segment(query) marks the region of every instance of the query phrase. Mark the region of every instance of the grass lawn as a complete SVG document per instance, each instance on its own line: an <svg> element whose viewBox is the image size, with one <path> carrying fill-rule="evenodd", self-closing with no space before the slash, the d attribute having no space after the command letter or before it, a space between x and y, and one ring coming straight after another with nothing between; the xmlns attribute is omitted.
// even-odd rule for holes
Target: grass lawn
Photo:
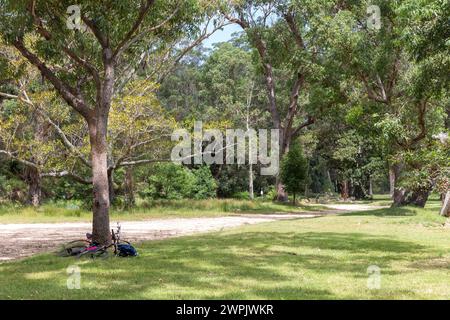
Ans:
<svg viewBox="0 0 450 320"><path fill-rule="evenodd" d="M203 298L240 299L450 299L450 229L441 226L445 219L438 216L439 202L433 201L425 209L409 208L376 210L310 219L274 222L247 226L221 232L136 244L141 256L134 258L111 258L104 260L78 260L74 258L60 258L47 253L23 260L0 264L0 299L199 299ZM66 284L67 278L66 267L76 264L81 268L81 290L68 290ZM381 288L369 290L367 286L367 268L371 265L377 265L381 271Z"/></svg>
<svg viewBox="0 0 450 320"><path fill-rule="evenodd" d="M318 211L326 209L319 204L301 204L297 206L293 206L288 204L280 204L269 201L258 201L226 199L213 199L211 200L165 200L148 202L140 201L135 209L125 211L124 210L111 209L111 219L124 221L129 220L143 220L155 218L181 218L225 216L246 213L256 213L260 214L269 213L292 213L308 211ZM26 207L18 205L0 205L0 223L41 223L64 222L92 222L92 214L89 210L81 208L73 203L47 203L36 209L31 207Z"/></svg>

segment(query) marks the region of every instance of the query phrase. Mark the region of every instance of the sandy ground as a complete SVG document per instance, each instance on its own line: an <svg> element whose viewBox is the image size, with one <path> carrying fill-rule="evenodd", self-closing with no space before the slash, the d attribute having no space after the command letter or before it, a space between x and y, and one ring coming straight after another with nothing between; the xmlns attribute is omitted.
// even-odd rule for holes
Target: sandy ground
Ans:
<svg viewBox="0 0 450 320"><path fill-rule="evenodd" d="M216 231L248 224L253 224L278 220L312 218L329 214L335 214L350 211L363 211L377 209L372 206L348 204L327 205L331 210L323 212L319 212L292 214L254 214L206 218L193 218L159 219L140 221L127 221L121 222L122 230L122 238L134 242L159 239L212 231ZM0 224L0 262L26 257L38 253L55 250L62 244L72 240L83 239L86 232L91 232L91 223L40 223L38 224ZM115 227L116 221L111 221L111 226Z"/></svg>

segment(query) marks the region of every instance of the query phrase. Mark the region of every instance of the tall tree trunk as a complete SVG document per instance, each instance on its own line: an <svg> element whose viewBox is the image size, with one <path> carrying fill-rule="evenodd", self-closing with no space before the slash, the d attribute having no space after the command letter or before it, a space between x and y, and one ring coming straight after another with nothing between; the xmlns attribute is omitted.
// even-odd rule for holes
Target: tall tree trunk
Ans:
<svg viewBox="0 0 450 320"><path fill-rule="evenodd" d="M134 188L133 173L133 168L132 166L128 166L127 168L126 166L125 179L125 206L128 208L132 208L135 204Z"/></svg>
<svg viewBox="0 0 450 320"><path fill-rule="evenodd" d="M443 206L442 206L440 214L441 216L450 217L450 191L447 191L446 195L444 199Z"/></svg>
<svg viewBox="0 0 450 320"><path fill-rule="evenodd" d="M406 199L406 203L421 207L425 207L427 201L431 190L427 190L423 189L422 190L414 191L408 199Z"/></svg>
<svg viewBox="0 0 450 320"><path fill-rule="evenodd" d="M341 197L342 197L344 201L347 201L349 197L349 188L348 181L346 178L342 183L341 193Z"/></svg>
<svg viewBox="0 0 450 320"><path fill-rule="evenodd" d="M109 196L109 185L107 161L107 141L106 137L107 129L107 116L98 114L94 122L89 124L90 141L91 145L92 171L93 193L93 241L102 244L107 244L111 241L109 217L109 209L110 205Z"/></svg>
<svg viewBox="0 0 450 320"><path fill-rule="evenodd" d="M114 170L112 169L108 169L108 180L109 196L109 200L111 206L114 202L115 198L114 179Z"/></svg>
<svg viewBox="0 0 450 320"><path fill-rule="evenodd" d="M253 166L251 162L249 165L249 196L252 201L254 198L254 181L253 170Z"/></svg>
<svg viewBox="0 0 450 320"><path fill-rule="evenodd" d="M112 48L106 47L102 51L102 57L104 68L103 80L100 89L97 93L99 97L95 109L89 114L88 121L91 150L93 193L93 228L92 232L94 241L100 244L111 244L111 239L109 213L110 204L109 197L108 158L108 146L107 142L108 124L108 118L114 91L115 69Z"/></svg>
<svg viewBox="0 0 450 320"><path fill-rule="evenodd" d="M396 207L406 205L407 203L406 199L409 193L409 191L404 189L404 188L398 186L400 175L403 165L402 163L397 163L393 165L392 166L393 180L394 184L393 201L392 207Z"/></svg>
<svg viewBox="0 0 450 320"><path fill-rule="evenodd" d="M390 194L393 199L394 195L396 179L394 168L394 165L390 165L389 168L389 175L390 193Z"/></svg>
<svg viewBox="0 0 450 320"><path fill-rule="evenodd" d="M254 83L252 80L251 85L247 99L246 112L246 128L248 133L251 128L250 123L250 108L252 103L253 91L254 87ZM249 176L249 197L252 201L254 198L254 183L253 168L253 164L250 158L250 152L249 154L249 172L248 170Z"/></svg>
<svg viewBox="0 0 450 320"><path fill-rule="evenodd" d="M41 177L39 171L35 168L31 167L27 167L29 168L26 168L26 179L28 186L28 192L27 203L31 206L36 207L40 206L42 200Z"/></svg>
<svg viewBox="0 0 450 320"><path fill-rule="evenodd" d="M373 197L373 185L372 178L373 177L369 176L369 196L372 197Z"/></svg>
<svg viewBox="0 0 450 320"><path fill-rule="evenodd" d="M395 188L394 194L393 197L393 202L391 206L392 207L397 207L406 205L406 199L409 193L409 191L402 188Z"/></svg>

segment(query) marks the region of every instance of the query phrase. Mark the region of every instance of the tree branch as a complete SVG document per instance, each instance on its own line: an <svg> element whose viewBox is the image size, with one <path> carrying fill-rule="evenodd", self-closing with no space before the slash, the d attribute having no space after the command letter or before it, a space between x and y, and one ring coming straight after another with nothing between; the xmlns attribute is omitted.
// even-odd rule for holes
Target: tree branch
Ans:
<svg viewBox="0 0 450 320"><path fill-rule="evenodd" d="M156 0L146 0L145 3L141 4L141 7L139 11L138 16L130 30L128 32L119 44L115 50L113 54L113 59L116 60L125 49L131 44L133 40L133 36L138 29L142 23L145 17L148 13L150 8L151 8L155 1Z"/></svg>
<svg viewBox="0 0 450 320"><path fill-rule="evenodd" d="M109 45L109 40L102 32L97 26L94 22L87 17L85 15L81 14L81 18L83 22L87 25L99 42L102 48L104 49L108 47Z"/></svg>
<svg viewBox="0 0 450 320"><path fill-rule="evenodd" d="M4 150L0 150L0 155L3 155L10 159L12 159L26 166L31 167L35 169L39 170L39 166L36 164L30 161L29 161L19 158L12 153L8 151Z"/></svg>
<svg viewBox="0 0 450 320"><path fill-rule="evenodd" d="M295 21L294 15L290 9L288 12L287 12L283 15L294 37L296 43L299 48L303 50L305 49L305 47L303 39Z"/></svg>
<svg viewBox="0 0 450 320"><path fill-rule="evenodd" d="M79 65L87 70L92 76L98 90L100 89L100 78L98 70L91 64L87 61L81 58L72 50L66 45L62 45L61 50L64 52L74 61ZM51 33L45 28L41 18L36 14L35 9L35 0L32 0L28 8L33 18L34 24L36 26L38 33L42 35L47 41L51 41L52 37Z"/></svg>
<svg viewBox="0 0 450 320"><path fill-rule="evenodd" d="M297 137L302 129L315 123L315 118L311 116L308 116L307 120L300 125L293 131L292 136L293 138Z"/></svg>
<svg viewBox="0 0 450 320"><path fill-rule="evenodd" d="M90 163L78 149L70 142L65 134L62 130L47 114L41 107L34 104L28 96L25 90L22 90L23 94L25 98L16 95L8 94L0 92L0 96L3 96L9 99L15 99L20 101L34 108L56 131L58 135L61 139L63 143L69 151L75 154L87 167L91 167Z"/></svg>
<svg viewBox="0 0 450 320"><path fill-rule="evenodd" d="M115 167L115 168L128 166L132 166L145 164L152 163L166 162L170 162L173 160L169 159L155 159L157 160L151 159L143 159L145 160L127 161L122 162Z"/></svg>
<svg viewBox="0 0 450 320"><path fill-rule="evenodd" d="M217 31L228 25L232 24L230 23L222 22L216 25L212 30L208 32L209 20L203 31L198 38L181 50L180 52L172 62L170 67L158 77L157 82L161 84L164 80L173 70L188 52L189 52Z"/></svg>
<svg viewBox="0 0 450 320"><path fill-rule="evenodd" d="M65 83L60 79L35 55L28 50L25 46L22 39L17 39L13 41L13 44L29 62L38 68L43 76L52 83L55 88L61 95L66 102L70 105L79 113L85 118L88 119L90 114L90 109L86 105L84 101L80 96L75 93L75 90Z"/></svg>
<svg viewBox="0 0 450 320"><path fill-rule="evenodd" d="M88 180L72 172L66 171L63 171L59 172L53 172L43 173L39 175L42 177L50 177L57 178L66 177L70 177L74 179L76 181L80 183L88 185L92 184L92 180Z"/></svg>
<svg viewBox="0 0 450 320"><path fill-rule="evenodd" d="M296 114L297 114L298 104L299 92L304 82L304 75L299 72L297 75L296 79L291 91L290 98L290 103L285 121L284 129L285 131L285 137L291 131L293 122Z"/></svg>

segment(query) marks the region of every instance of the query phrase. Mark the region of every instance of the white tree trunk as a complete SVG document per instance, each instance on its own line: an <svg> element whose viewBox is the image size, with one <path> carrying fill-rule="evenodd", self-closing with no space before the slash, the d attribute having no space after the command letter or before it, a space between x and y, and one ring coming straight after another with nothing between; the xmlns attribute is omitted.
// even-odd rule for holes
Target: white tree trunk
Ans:
<svg viewBox="0 0 450 320"><path fill-rule="evenodd" d="M250 162L249 167L249 196L252 201L254 198L254 183L253 170L253 166Z"/></svg>
<svg viewBox="0 0 450 320"><path fill-rule="evenodd" d="M389 174L390 190L390 194L392 198L394 195L395 185L396 177L395 173L394 168L395 167L391 166L389 168Z"/></svg>
<svg viewBox="0 0 450 320"><path fill-rule="evenodd" d="M450 191L447 191L442 208L440 214L442 216L450 217Z"/></svg>

